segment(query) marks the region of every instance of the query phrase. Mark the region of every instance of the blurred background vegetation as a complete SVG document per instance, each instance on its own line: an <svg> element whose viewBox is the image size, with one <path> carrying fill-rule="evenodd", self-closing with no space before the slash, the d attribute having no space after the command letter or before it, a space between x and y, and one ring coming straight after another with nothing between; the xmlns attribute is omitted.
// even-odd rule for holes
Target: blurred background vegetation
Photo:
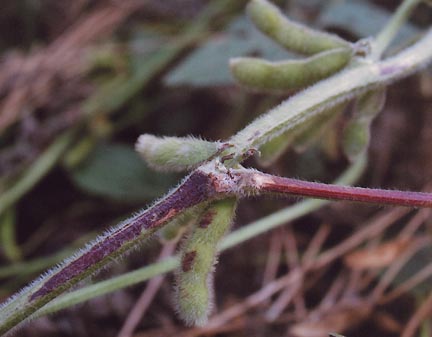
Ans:
<svg viewBox="0 0 432 337"><path fill-rule="evenodd" d="M259 115L291 95L266 95L247 91L236 85L229 74L228 61L230 57L252 55L275 60L293 57L255 29L243 14L246 1L210 0L123 0L66 0L3 0L0 18L0 299L5 299L47 268L63 259L98 233L160 196L181 179L180 175L158 173L149 169L134 151L134 142L141 133L178 136L193 135L212 140L225 139ZM373 126L369 168L360 185L415 190L430 189L432 125L432 81L430 68L391 87L386 107ZM338 34L352 41L376 34L395 10L398 1L358 1L278 0L278 4L294 19ZM143 287L138 286L31 323L16 336L116 336ZM241 301L262 286L271 257L275 250L275 234L270 233L222 255L215 280L217 307L221 310ZM312 180L330 181L348 165L340 150L340 130L346 119L343 115L317 142L301 153L291 150L265 171ZM331 230L325 245L330 246L352 235L380 209L344 203L336 203L289 225L300 251L322 224L331 225ZM366 319L349 336L398 336L428 287L418 287L394 306L381 308L382 320ZM194 335L177 320L172 307L170 282L165 282L137 329L136 336L161 336ZM261 315L271 303L271 298L257 308L246 310L232 324L206 334L213 336L286 336L292 309L286 308L285 317L267 324ZM293 200L260 200L242 201L235 226L240 226L290 204ZM415 12L411 21L403 27L392 49L397 50L411 41L432 22L431 11L423 4ZM344 267L340 261L328 267L305 295L304 316L317 303ZM156 240L96 278L106 278L144 265L156 259L158 249ZM424 249L405 268L408 275L428 266L432 258L431 249ZM283 275L290 267L283 258L272 276ZM431 217L426 214L422 231L431 233ZM251 166L257 164L251 159L246 163ZM397 227L405 220L402 215Z"/></svg>

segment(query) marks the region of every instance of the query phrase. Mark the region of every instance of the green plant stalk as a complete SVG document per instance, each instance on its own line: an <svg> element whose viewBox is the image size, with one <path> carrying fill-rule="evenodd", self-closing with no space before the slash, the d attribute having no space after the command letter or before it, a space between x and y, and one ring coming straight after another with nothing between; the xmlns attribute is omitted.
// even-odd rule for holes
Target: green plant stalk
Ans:
<svg viewBox="0 0 432 337"><path fill-rule="evenodd" d="M143 282L157 276L174 270L180 266L180 257L178 256L167 258L161 261L128 273L106 280L97 283L61 296L52 301L34 313L29 319L33 319L48 315L58 311L103 295Z"/></svg>
<svg viewBox="0 0 432 337"><path fill-rule="evenodd" d="M104 295L117 290L143 282L151 278L177 269L180 265L180 256L174 256L152 264L135 271L103 281L61 296L51 302L36 312L31 318L36 318L41 317L89 300L96 297ZM329 201L312 199L303 201L260 219L233 232L226 236L221 242L218 249L222 252L253 238L268 231L278 227L318 209L323 206L329 203ZM366 164L366 157L363 156L345 171L335 182L337 184L346 185L350 185L357 181L364 171Z"/></svg>
<svg viewBox="0 0 432 337"><path fill-rule="evenodd" d="M287 100L250 124L227 141L233 145L233 149L228 149L227 152L233 153L233 159L224 164L233 168L242 160L242 156L252 148L257 148L286 131L294 129L335 105L351 99L367 91L393 82L412 73L431 62L432 58L432 29L429 29L417 43L391 58L376 63L364 62L354 68L343 71L328 79L322 81Z"/></svg>
<svg viewBox="0 0 432 337"><path fill-rule="evenodd" d="M0 279L7 278L18 275L23 276L30 275L34 273L40 272L60 262L66 258L72 255L76 250L95 236L93 233L90 235L86 235L73 242L70 247L65 248L51 255L33 259L32 260L16 262L7 266L0 267Z"/></svg>
<svg viewBox="0 0 432 337"><path fill-rule="evenodd" d="M74 139L73 132L66 132L57 140L40 156L14 185L0 196L0 215L4 212L22 197L27 192L36 185L38 181L46 175L54 166Z"/></svg>
<svg viewBox="0 0 432 337"><path fill-rule="evenodd" d="M14 209L10 208L4 214L0 216L0 235L2 247L3 252L9 261L14 262L21 260L22 256L22 252L16 240L15 217L15 213Z"/></svg>
<svg viewBox="0 0 432 337"><path fill-rule="evenodd" d="M404 0L394 14L377 36L373 44L371 57L375 60L380 59L382 55L387 48L398 32L400 28L405 22L413 10L422 0Z"/></svg>

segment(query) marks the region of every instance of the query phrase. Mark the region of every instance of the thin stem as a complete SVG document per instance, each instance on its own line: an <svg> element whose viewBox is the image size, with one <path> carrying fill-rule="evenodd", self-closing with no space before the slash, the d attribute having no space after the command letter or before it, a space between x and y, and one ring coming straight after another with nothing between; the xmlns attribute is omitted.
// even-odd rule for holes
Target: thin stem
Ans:
<svg viewBox="0 0 432 337"><path fill-rule="evenodd" d="M411 337L415 336L416 331L424 320L429 316L432 309L432 292L429 293L429 294L421 305L414 314L406 325L401 335L401 337Z"/></svg>
<svg viewBox="0 0 432 337"><path fill-rule="evenodd" d="M125 320L121 329L117 336L120 337L131 337L144 315L159 290L165 279L165 275L159 275L150 281L130 312ZM176 242L169 242L164 245L159 256L158 261L161 261L170 256L174 253L176 246Z"/></svg>
<svg viewBox="0 0 432 337"><path fill-rule="evenodd" d="M0 197L0 214L1 214L16 202L50 171L61 157L73 140L74 132L66 132L57 140L33 163L19 180L8 190L3 193Z"/></svg>
<svg viewBox="0 0 432 337"><path fill-rule="evenodd" d="M400 28L405 22L415 7L421 0L404 0L397 9L395 13L376 37L372 52L372 58L375 60L379 60L384 52L396 35Z"/></svg>
<svg viewBox="0 0 432 337"><path fill-rule="evenodd" d="M379 304L382 305L387 303L393 300L403 294L416 287L416 286L430 278L432 275L432 262L430 264L424 267L416 274L412 276L390 292L386 294L379 300Z"/></svg>
<svg viewBox="0 0 432 337"><path fill-rule="evenodd" d="M432 193L401 191L376 189L346 186L332 185L274 176L255 171L250 171L252 176L247 180L256 183L250 187L255 193L260 194L275 193L288 194L318 198L336 200L341 200L361 202L377 204L413 207L432 207Z"/></svg>

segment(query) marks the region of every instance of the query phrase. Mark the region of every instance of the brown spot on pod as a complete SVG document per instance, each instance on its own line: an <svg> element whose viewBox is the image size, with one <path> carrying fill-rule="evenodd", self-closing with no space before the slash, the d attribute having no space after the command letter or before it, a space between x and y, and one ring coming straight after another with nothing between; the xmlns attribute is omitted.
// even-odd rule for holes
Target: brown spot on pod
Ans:
<svg viewBox="0 0 432 337"><path fill-rule="evenodd" d="M187 272L191 270L196 257L197 252L195 251L190 251L188 252L187 252L183 255L181 263L182 270L183 272Z"/></svg>
<svg viewBox="0 0 432 337"><path fill-rule="evenodd" d="M208 227L212 221L216 213L213 211L207 211L202 217L199 223L199 227L204 229Z"/></svg>
<svg viewBox="0 0 432 337"><path fill-rule="evenodd" d="M221 159L221 163L225 163L223 162L230 160L234 158L234 153L230 153L230 154L222 156Z"/></svg>

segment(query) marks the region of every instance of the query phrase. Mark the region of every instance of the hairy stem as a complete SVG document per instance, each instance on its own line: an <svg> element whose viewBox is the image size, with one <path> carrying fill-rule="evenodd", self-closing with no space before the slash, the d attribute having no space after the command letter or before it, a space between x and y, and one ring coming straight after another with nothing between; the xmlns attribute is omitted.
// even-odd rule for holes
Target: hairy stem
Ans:
<svg viewBox="0 0 432 337"><path fill-rule="evenodd" d="M12 328L23 321L37 310L62 293L68 290L82 280L96 273L117 258L121 257L138 244L147 238L163 225L186 210L192 207L215 197L214 190L209 177L195 171L187 177L181 185L170 194L153 206L120 224L91 243L83 250L70 259L65 261L58 267L46 273L46 275L33 283L0 307L0 335L7 332Z"/></svg>
<svg viewBox="0 0 432 337"><path fill-rule="evenodd" d="M361 202L388 205L394 205L412 207L432 207L432 193L428 193L404 191L387 190L335 185L305 181L294 179L274 176L254 171L250 171L250 176L246 180L254 185L249 187L255 194L271 194L275 193L282 194L288 194L318 198L322 199L341 200Z"/></svg>
<svg viewBox="0 0 432 337"><path fill-rule="evenodd" d="M100 282L64 295L52 301L34 314L33 318L44 316L72 306L126 287L146 281L158 275L172 271L179 267L181 259L177 256L168 258L137 270ZM231 248L266 232L318 209L328 203L326 200L312 200L303 201L260 219L231 233L224 238L218 248L221 252ZM363 156L350 166L335 182L337 184L352 184L360 177L363 172L366 165L366 158Z"/></svg>

